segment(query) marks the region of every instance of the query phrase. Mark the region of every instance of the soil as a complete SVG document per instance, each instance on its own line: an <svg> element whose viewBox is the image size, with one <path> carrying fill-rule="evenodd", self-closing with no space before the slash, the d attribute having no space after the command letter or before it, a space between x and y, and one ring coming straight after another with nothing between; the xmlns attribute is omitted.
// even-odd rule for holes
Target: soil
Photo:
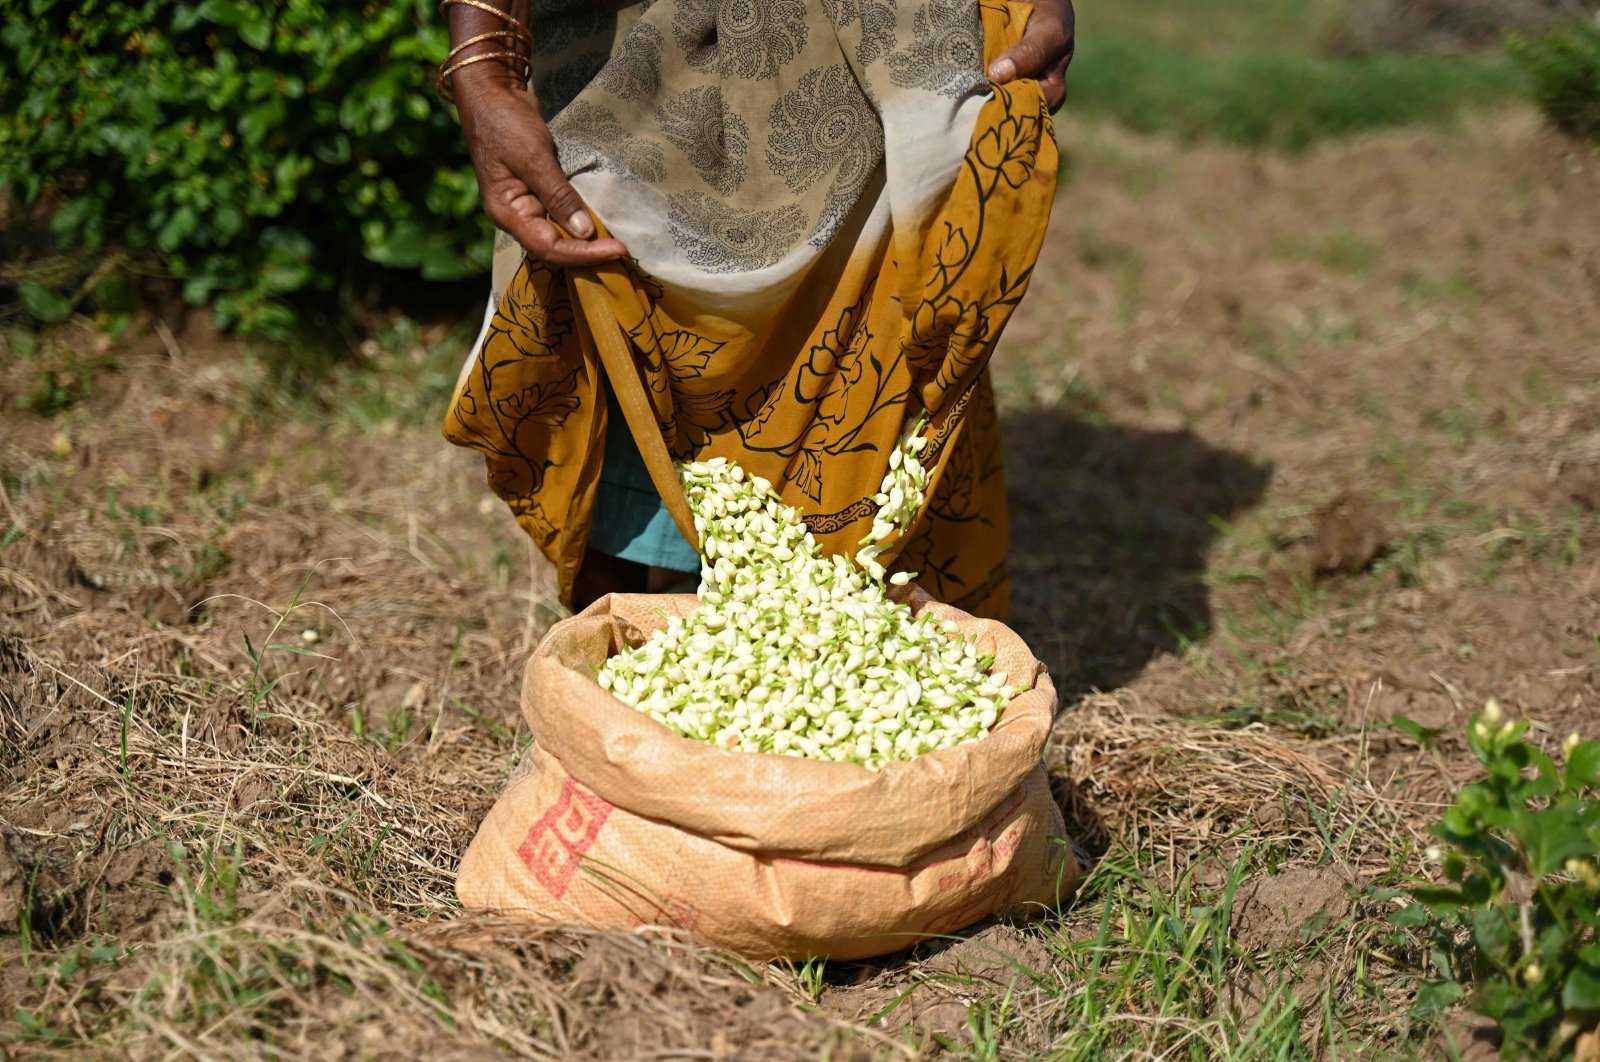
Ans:
<svg viewBox="0 0 1600 1062"><path fill-rule="evenodd" d="M1342 878L1338 872L1325 869L1301 868L1288 871L1250 883L1237 894L1234 911L1234 933L1237 940L1251 953L1296 945L1346 916L1353 907L1348 893L1352 882Z"/></svg>
<svg viewBox="0 0 1600 1062"><path fill-rule="evenodd" d="M1070 684L1142 691L1141 703L1180 713L1236 698L1241 672L1223 663L1213 679L1146 668L1228 622L1230 648L1256 660L1291 659L1297 672L1334 674L1348 695L1348 722L1407 714L1434 727L1497 697L1559 732L1592 723L1600 698L1594 631L1600 628L1600 560L1593 551L1592 480L1600 437L1600 164L1520 114L1488 120L1457 135L1386 133L1290 159L1214 148L1180 150L1101 129L1084 138L1047 241L1055 267L1042 267L997 360L1010 404L1012 483L1049 483L1048 492L1015 491L1016 626ZM1057 399L1048 410L1027 407L1028 393Z"/></svg>
<svg viewBox="0 0 1600 1062"><path fill-rule="evenodd" d="M886 971L872 973L856 984L830 985L820 998L821 1005L840 1018L901 1035L910 1033L958 1044L965 1038L970 1007L974 999L1011 998L1014 1006L1025 1011L1039 1008L1045 994L1039 983L1053 964L1052 952L1035 934L1009 925L989 925L972 931L970 937L928 946L920 960L895 964ZM1042 1050L1049 1041L1036 1028L1033 1040L1019 1038L1015 1045L1020 1050Z"/></svg>
<svg viewBox="0 0 1600 1062"><path fill-rule="evenodd" d="M1311 949L1312 957L1291 965L1286 984L1273 981L1259 971L1274 968L1271 963L1243 970L1231 986L1229 1005L1245 1022L1255 1017L1276 990L1287 989L1303 1008L1314 1004L1338 972L1338 964L1316 947L1320 942L1333 936L1355 907L1350 894L1359 883L1331 868L1296 868L1246 884L1235 896L1232 925L1234 937L1246 952L1256 957L1275 952L1296 953Z"/></svg>
<svg viewBox="0 0 1600 1062"><path fill-rule="evenodd" d="M1245 952L1306 955L1298 992L1353 984L1353 953L1317 939L1321 927L1367 916L1348 891L1386 866L1396 838L1418 838L1442 791L1473 768L1455 733L1490 696L1534 720L1541 742L1600 725L1600 162L1514 111L1454 132L1390 132L1287 156L1158 141L1066 122L1070 167L1031 290L996 359L1013 515L1013 623L1052 669L1065 706L1048 762L1078 844L1091 856L1118 844L1213 891L1258 841L1287 862L1240 890L1231 930ZM1013 995L1023 1015L1005 1040L1009 1058L1045 1051L1057 1020L1042 984L1061 949L1093 932L1094 911L1071 911L1049 931L1000 925L875 963L831 966L815 1001L793 971L748 971L702 951L623 936L517 931L456 921L452 868L521 752L519 666L556 612L549 575L484 488L479 458L443 445L435 425L460 352L428 334L309 404L286 405L261 361L195 316L169 337L143 328L118 341L70 325L28 359L0 351L0 536L20 528L0 550L0 1015L21 1006L88 1037L115 1008L163 1004L142 1029L187 1028L215 1054L274 1029L336 1057L515 1055L773 1057L898 1053L893 1037L966 1049L970 1003ZM157 980L219 938L264 1003L210 1010L205 984ZM43 357L68 367L104 355L73 408L44 418L16 409ZM411 994L368 955L403 953L427 973L428 994ZM87 942L122 956L92 970L37 972ZM1383 725L1402 715L1443 731L1434 754ZM1332 867L1318 838L1324 815L1350 843ZM110 1054L186 1050L153 1033ZM1242 978L1234 1008L1247 1012L1272 987ZM363 947L305 933L332 918Z"/></svg>

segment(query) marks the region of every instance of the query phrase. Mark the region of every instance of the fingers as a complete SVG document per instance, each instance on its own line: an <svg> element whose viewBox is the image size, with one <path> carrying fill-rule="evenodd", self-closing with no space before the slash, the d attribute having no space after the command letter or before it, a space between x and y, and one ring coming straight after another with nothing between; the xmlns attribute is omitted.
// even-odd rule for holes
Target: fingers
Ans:
<svg viewBox="0 0 1600 1062"><path fill-rule="evenodd" d="M529 254L557 266L593 265L626 256L626 247L616 239L594 239L597 229L583 201L562 170L553 141L533 98L524 92L499 95L492 94L470 105L464 113L464 122L477 169L485 212L496 225L519 241Z"/></svg>
<svg viewBox="0 0 1600 1062"><path fill-rule="evenodd" d="M1034 5L1021 39L992 63L988 71L989 77L998 84L1005 84L1018 78L1045 81L1054 76L1058 79L1071 59L1073 47L1073 11L1070 3L1063 0L1039 0ZM1059 105L1059 99L1052 101L1052 109Z"/></svg>
<svg viewBox="0 0 1600 1062"><path fill-rule="evenodd" d="M554 144L547 129L541 122L536 127L536 132L507 154L505 164L537 197L548 217L559 221L573 235L587 238L595 233L594 225L581 198L567 179L559 163Z"/></svg>
<svg viewBox="0 0 1600 1062"><path fill-rule="evenodd" d="M595 265L625 257L627 248L617 239L577 239L568 236L550 220L539 200L524 188L510 187L486 196L485 209L493 222L516 239L533 257L558 267L566 267Z"/></svg>
<svg viewBox="0 0 1600 1062"><path fill-rule="evenodd" d="M1059 110L1064 102L1066 91L1064 76L1064 67L1052 73L1039 81L1048 109L1053 114Z"/></svg>

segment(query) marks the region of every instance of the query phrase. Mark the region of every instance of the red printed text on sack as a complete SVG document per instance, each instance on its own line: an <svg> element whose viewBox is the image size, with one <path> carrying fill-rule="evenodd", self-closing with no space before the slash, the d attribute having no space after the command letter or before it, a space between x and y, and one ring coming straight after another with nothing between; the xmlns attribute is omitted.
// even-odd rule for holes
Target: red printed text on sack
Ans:
<svg viewBox="0 0 1600 1062"><path fill-rule="evenodd" d="M557 899L563 896L582 861L583 854L591 847L614 806L581 787L569 777L556 801L529 830L519 849L519 856L548 894Z"/></svg>

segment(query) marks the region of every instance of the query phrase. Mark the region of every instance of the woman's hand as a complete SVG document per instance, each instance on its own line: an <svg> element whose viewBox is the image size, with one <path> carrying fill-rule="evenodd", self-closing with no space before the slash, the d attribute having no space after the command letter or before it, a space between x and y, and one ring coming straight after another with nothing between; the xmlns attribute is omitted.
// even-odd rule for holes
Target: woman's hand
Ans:
<svg viewBox="0 0 1600 1062"><path fill-rule="evenodd" d="M533 257L558 267L594 265L626 256L626 247L616 239L593 239L596 229L580 196L567 180L557 158L554 142L535 98L501 70L484 69L496 66L491 60L463 69L456 78L457 105L466 142L477 176L483 208L495 225L515 238ZM564 235L552 221L559 222L569 235Z"/></svg>
<svg viewBox="0 0 1600 1062"><path fill-rule="evenodd" d="M989 66L989 77L998 84L1005 84L1019 77L1038 80L1052 114L1061 107L1065 96L1064 74L1072 59L1075 45L1075 14L1071 0L1031 0L1033 9L1021 39Z"/></svg>

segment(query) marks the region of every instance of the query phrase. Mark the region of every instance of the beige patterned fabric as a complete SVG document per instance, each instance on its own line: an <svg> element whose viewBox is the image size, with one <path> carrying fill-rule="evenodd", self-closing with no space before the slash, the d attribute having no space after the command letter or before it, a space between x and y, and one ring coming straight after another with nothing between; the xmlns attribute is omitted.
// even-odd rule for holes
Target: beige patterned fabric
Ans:
<svg viewBox="0 0 1600 1062"><path fill-rule="evenodd" d="M619 8L568 0L533 0L536 41L534 86L559 147L561 161L578 191L656 281L722 301L743 294L728 311L759 322L836 239L871 240L895 221L915 221L950 187L989 87L982 73L982 37L977 0L820 0L665 0ZM506 237L497 248L494 291L503 292L521 261L521 250ZM896 170L891 194L886 161Z"/></svg>
<svg viewBox="0 0 1600 1062"><path fill-rule="evenodd" d="M534 0L535 84L566 170L604 229L628 245L630 261L592 270L565 272L525 258L519 246L500 239L486 324L446 421L447 437L485 452L492 484L559 570L565 595L583 552L605 436L604 380L613 388L667 505L685 526L670 459L726 455L775 483L827 548L848 553L871 523L872 499L902 427L924 411L932 416L933 499L900 559L935 597L987 616L1005 613L1006 519L998 440L985 366L1001 329L1027 286L1055 191L1056 155L1047 112L1036 82L990 85L983 64L1019 38L1029 7L1006 0L664 0L623 8Z"/></svg>

